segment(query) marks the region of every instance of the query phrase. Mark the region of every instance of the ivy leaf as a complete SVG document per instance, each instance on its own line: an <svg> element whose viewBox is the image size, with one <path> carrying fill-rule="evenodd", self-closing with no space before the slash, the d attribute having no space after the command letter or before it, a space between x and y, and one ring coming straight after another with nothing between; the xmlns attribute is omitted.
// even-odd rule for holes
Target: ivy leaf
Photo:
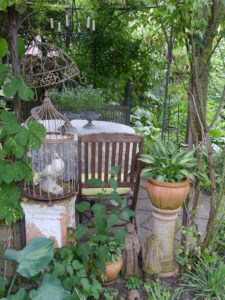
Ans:
<svg viewBox="0 0 225 300"><path fill-rule="evenodd" d="M84 201L82 202L81 202L75 206L77 211L81 212L81 213L89 209L90 209L90 202Z"/></svg>
<svg viewBox="0 0 225 300"><path fill-rule="evenodd" d="M8 45L6 40L2 38L0 38L0 57L3 57L7 54L8 50ZM0 11L2 7L3 5L4 7L4 1L0 1ZM7 4L7 1L6 2Z"/></svg>
<svg viewBox="0 0 225 300"><path fill-rule="evenodd" d="M84 224L78 224L75 231L75 235L76 239L80 239L82 237L87 233L88 229L88 227L83 225Z"/></svg>

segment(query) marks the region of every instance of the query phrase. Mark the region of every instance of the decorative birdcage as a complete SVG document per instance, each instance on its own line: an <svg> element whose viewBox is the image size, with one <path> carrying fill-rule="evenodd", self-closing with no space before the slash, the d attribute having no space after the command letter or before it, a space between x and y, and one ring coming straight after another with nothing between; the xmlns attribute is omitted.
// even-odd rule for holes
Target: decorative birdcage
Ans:
<svg viewBox="0 0 225 300"><path fill-rule="evenodd" d="M74 81L75 76L79 79L81 84L85 84L86 82L85 78L81 76L80 72L76 64L72 58L64 51L60 48L53 44L45 43L36 40L27 50L21 61L20 67L22 76L26 84L35 91L39 88L54 86L58 84L63 83L67 81Z"/></svg>
<svg viewBox="0 0 225 300"><path fill-rule="evenodd" d="M31 110L31 116L26 120L25 125L30 121L35 120L44 125L46 129L46 137L43 139L41 148L36 151L33 150L29 151L27 159L31 161L31 165L33 170L33 179L32 183L25 183L25 196L33 199L42 200L46 200L50 202L54 200L67 198L75 194L75 154L74 133L75 129L67 118L56 110L51 101L48 92L45 92L45 97L41 106L36 107Z"/></svg>

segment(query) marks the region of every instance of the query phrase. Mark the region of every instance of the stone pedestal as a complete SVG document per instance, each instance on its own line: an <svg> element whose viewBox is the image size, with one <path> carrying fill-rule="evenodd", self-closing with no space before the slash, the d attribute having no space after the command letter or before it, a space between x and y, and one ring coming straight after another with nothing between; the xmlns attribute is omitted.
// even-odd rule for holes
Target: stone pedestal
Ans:
<svg viewBox="0 0 225 300"><path fill-rule="evenodd" d="M177 264L174 260L174 256L173 252L174 248L174 240L175 222L177 218L177 214L180 208L173 210L166 210L157 208L152 205L152 209L153 223L152 233L158 236L162 244L163 258L161 262L162 270L159 276L163 278L174 276L177 276L179 268Z"/></svg>
<svg viewBox="0 0 225 300"><path fill-rule="evenodd" d="M68 240L66 239L67 233L67 227L75 228L75 203L76 197L59 200L52 202L52 206L48 206L48 202L38 201L31 199L26 199L20 204L23 208L25 216L26 238L26 243L28 243L32 238L40 236L55 239L54 248L58 248L68 245Z"/></svg>

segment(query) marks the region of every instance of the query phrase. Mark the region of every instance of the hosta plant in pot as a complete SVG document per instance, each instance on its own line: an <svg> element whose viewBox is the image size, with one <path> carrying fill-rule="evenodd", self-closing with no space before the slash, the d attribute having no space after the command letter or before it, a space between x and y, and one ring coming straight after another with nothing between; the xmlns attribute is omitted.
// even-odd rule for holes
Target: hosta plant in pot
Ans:
<svg viewBox="0 0 225 300"><path fill-rule="evenodd" d="M142 170L141 176L146 178L146 190L153 205L158 208L170 210L177 209L182 204L189 192L190 188L190 179L194 179L194 176L200 177L202 176L200 172L195 171L196 159L194 156L196 150L191 150L179 151L177 147L171 142L167 144L159 139L153 145L151 154L143 154L140 159L142 162L150 164Z"/></svg>

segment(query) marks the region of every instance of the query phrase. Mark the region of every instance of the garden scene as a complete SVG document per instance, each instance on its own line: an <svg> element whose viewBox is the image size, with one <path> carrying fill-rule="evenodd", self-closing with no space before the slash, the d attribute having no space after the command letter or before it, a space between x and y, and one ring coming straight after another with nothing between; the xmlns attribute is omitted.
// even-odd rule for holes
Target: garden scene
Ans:
<svg viewBox="0 0 225 300"><path fill-rule="evenodd" d="M225 38L225 0L165 0L68 0L52 1L0 0L0 300L87 300L91 299L114 300L187 300L191 299L210 300L225 300Z"/></svg>

